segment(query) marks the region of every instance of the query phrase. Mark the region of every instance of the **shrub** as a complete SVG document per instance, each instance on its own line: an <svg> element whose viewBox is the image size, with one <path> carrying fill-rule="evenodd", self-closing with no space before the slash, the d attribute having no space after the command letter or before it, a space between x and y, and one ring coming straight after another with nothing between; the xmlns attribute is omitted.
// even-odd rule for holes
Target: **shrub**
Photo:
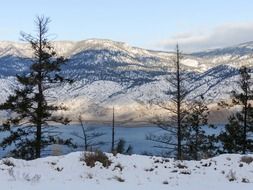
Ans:
<svg viewBox="0 0 253 190"><path fill-rule="evenodd" d="M162 182L164 183L162 184L166 184L166 185L170 183L166 180Z"/></svg>
<svg viewBox="0 0 253 190"><path fill-rule="evenodd" d="M189 175L191 174L191 172L187 170L182 170L184 171L180 171L180 174Z"/></svg>
<svg viewBox="0 0 253 190"><path fill-rule="evenodd" d="M184 169L188 168L186 165L179 163L176 165L179 169Z"/></svg>
<svg viewBox="0 0 253 190"><path fill-rule="evenodd" d="M94 176L90 173L88 173L87 176L88 179L92 179L93 177Z"/></svg>
<svg viewBox="0 0 253 190"><path fill-rule="evenodd" d="M242 182L245 183L249 183L250 182L249 179L245 178L242 178Z"/></svg>
<svg viewBox="0 0 253 190"><path fill-rule="evenodd" d="M118 176L114 176L114 180L115 179L120 182L124 182L126 180Z"/></svg>
<svg viewBox="0 0 253 190"><path fill-rule="evenodd" d="M113 170L116 170L116 168L120 168L119 169L121 172L123 170L123 166L119 163L115 165Z"/></svg>
<svg viewBox="0 0 253 190"><path fill-rule="evenodd" d="M96 162L98 162L102 163L103 167L107 167L111 165L112 162L109 159L104 153L100 151L95 151L97 152L92 152L86 153L84 154L84 158L80 158L82 159L80 160L85 162L87 166L92 167L94 167Z"/></svg>
<svg viewBox="0 0 253 190"><path fill-rule="evenodd" d="M250 164L252 161L253 163L253 157L249 156L242 156L240 161L245 163Z"/></svg>
<svg viewBox="0 0 253 190"><path fill-rule="evenodd" d="M52 148L51 152L52 150L51 155L54 156L59 156L63 154L62 149L62 147L60 145L56 144L55 143L52 147Z"/></svg>
<svg viewBox="0 0 253 190"><path fill-rule="evenodd" d="M235 181L237 179L236 176L236 172L231 170L230 170L226 177L227 177L229 181Z"/></svg>
<svg viewBox="0 0 253 190"><path fill-rule="evenodd" d="M14 167L15 165L13 162L8 159L4 159L3 158L2 163L8 166L10 166Z"/></svg>
<svg viewBox="0 0 253 190"><path fill-rule="evenodd" d="M130 144L126 149L126 141L123 139L119 139L119 143L118 141L116 148L113 152L114 156L118 153L121 154L131 155L133 151L133 148Z"/></svg>

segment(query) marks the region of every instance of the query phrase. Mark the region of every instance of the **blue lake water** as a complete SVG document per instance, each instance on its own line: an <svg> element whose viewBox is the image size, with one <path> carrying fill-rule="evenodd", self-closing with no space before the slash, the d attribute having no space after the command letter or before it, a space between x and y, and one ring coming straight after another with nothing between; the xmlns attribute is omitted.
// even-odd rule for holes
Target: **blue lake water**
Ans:
<svg viewBox="0 0 253 190"><path fill-rule="evenodd" d="M154 147L157 143L147 140L146 139L146 135L151 134L157 135L165 133L164 131L156 126L148 125L142 125L134 126L134 127L122 125L117 125L115 128L115 140L122 138L126 141L126 146L131 145L133 148L133 153L139 154L143 154L144 152L149 153L155 155L160 155L161 150ZM65 148L61 147L61 154L65 154L69 152L83 150L83 144L84 146L83 140L73 135L73 132L77 134L82 135L82 130L81 126L77 124L72 125L62 126L58 126L57 131L61 131L61 137L66 138L73 138L76 144L80 145L80 147L76 149L72 149L64 147ZM106 152L110 152L111 144L111 133L112 129L110 124L89 124L85 125L96 129L93 131L104 133L104 135L96 139L96 141L103 141L105 144L98 147L94 147ZM0 147L0 157L4 156L8 153L9 149L3 150ZM218 129L207 129L208 133L217 133ZM50 149L42 153L43 156L49 155L52 153ZM4 136L4 134L0 134L0 141ZM13 146L9 148L15 148Z"/></svg>
<svg viewBox="0 0 253 190"><path fill-rule="evenodd" d="M158 154L160 151L153 147L156 143L146 140L146 135L150 133L155 134L160 134L164 131L154 126L145 126L132 127L126 126L115 126L115 140L122 138L126 141L126 146L131 145L133 148L133 153L140 154L146 152L154 154ZM82 129L80 125L74 124L76 125L58 126L57 131L61 131L61 137L66 138L73 138L76 144L80 145L80 147L76 149L65 148L61 150L64 154L69 152L83 150L82 146L84 144L82 139L76 137L73 133L77 133L78 135L82 135ZM90 124L87 126L95 128L94 132L100 132L105 134L95 140L97 141L101 141L106 144L94 147L106 152L110 152L111 142L111 133L112 129L110 125L102 124ZM4 156L8 153L9 149L4 150L0 148L0 157ZM0 141L6 135L0 134ZM43 154L45 156L49 154L46 150ZM13 146L9 148L15 148Z"/></svg>

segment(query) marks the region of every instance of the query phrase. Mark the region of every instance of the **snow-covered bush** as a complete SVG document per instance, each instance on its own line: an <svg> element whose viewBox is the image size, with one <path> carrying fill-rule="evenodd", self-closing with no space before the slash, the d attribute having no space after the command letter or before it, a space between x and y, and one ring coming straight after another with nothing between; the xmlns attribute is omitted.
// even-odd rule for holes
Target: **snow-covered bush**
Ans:
<svg viewBox="0 0 253 190"><path fill-rule="evenodd" d="M8 159L4 159L3 158L2 163L8 166L13 166L14 168L15 164L10 160Z"/></svg>
<svg viewBox="0 0 253 190"><path fill-rule="evenodd" d="M253 157L249 156L242 156L240 161L245 163L250 164L252 161L253 163Z"/></svg>
<svg viewBox="0 0 253 190"><path fill-rule="evenodd" d="M236 172L231 169L232 170L229 170L228 174L225 176L227 177L229 181L235 181L237 179L236 176Z"/></svg>
<svg viewBox="0 0 253 190"><path fill-rule="evenodd" d="M125 182L125 179L121 178L123 177L118 176L114 176L114 180L115 179L120 182Z"/></svg>
<svg viewBox="0 0 253 190"><path fill-rule="evenodd" d="M107 167L111 165L112 162L111 162L107 156L107 155L100 151L95 151L97 152L88 152L84 153L80 160L85 162L87 166L92 167L94 167L96 162L98 162L102 163L103 166L107 168Z"/></svg>

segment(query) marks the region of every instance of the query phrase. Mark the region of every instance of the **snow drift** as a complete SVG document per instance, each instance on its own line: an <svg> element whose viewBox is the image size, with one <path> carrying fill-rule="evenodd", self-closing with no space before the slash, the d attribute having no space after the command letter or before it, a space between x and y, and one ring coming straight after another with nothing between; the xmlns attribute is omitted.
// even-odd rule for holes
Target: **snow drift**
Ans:
<svg viewBox="0 0 253 190"><path fill-rule="evenodd" d="M199 161L178 161L168 158L134 155L128 156L119 154L115 156L111 154L107 154L112 163L109 167L103 167L101 163L97 162L93 168L88 167L83 160L82 162L83 152L76 152L67 155L61 156L48 157L30 161L19 160L11 158L7 158L0 160L0 173L1 189L7 190L12 189L14 190L19 189L39 189L43 190L48 189L73 189L77 190L90 189L102 190L109 189L122 189L149 190L160 189L191 190L222 190L226 189L233 190L241 189L245 190L249 190L253 189L253 155L244 156L233 154L227 154L212 158Z"/></svg>

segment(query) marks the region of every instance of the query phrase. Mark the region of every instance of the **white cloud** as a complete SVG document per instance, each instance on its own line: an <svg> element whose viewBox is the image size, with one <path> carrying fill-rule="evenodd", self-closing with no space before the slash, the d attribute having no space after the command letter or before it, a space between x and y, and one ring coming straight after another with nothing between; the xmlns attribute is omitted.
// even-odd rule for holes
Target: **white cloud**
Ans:
<svg viewBox="0 0 253 190"><path fill-rule="evenodd" d="M175 48L175 44L178 43L183 51L188 52L199 51L209 49L224 47L239 44L244 42L253 41L253 22L251 23L241 23L225 24L221 26L215 28L211 31L207 33L202 32L188 33L182 33L175 36L167 40L164 40L158 43L158 47L167 50L172 50Z"/></svg>

